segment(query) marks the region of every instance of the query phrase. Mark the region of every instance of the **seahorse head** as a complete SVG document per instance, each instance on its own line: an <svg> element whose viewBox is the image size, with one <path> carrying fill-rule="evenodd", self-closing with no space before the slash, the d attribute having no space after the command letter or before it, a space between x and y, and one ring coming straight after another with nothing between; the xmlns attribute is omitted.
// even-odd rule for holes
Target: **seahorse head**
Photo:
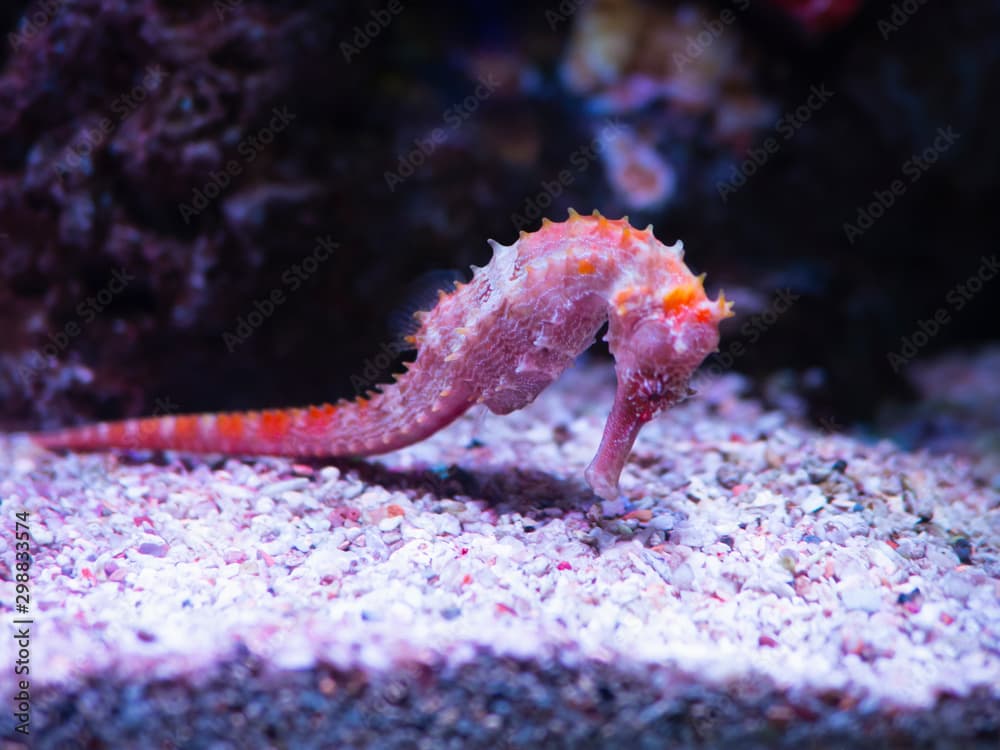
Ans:
<svg viewBox="0 0 1000 750"><path fill-rule="evenodd" d="M612 295L608 339L615 362L617 385L615 401L597 454L587 471L587 479L597 494L608 499L616 497L618 477L640 428L659 412L687 396L691 376L704 359L717 348L719 340L719 322L733 314L723 293L715 300L708 299L703 286L703 276L695 277L683 263L679 248L665 248L660 244L660 249L674 252L653 270L647 267L640 273L644 284L629 280Z"/></svg>
<svg viewBox="0 0 1000 750"><path fill-rule="evenodd" d="M658 304L646 306L642 313L620 321L613 349L620 389L642 419L646 420L687 396L690 377L705 358L717 348L719 340L719 321L731 315L731 305L722 294L715 302L707 298L701 282L702 277L692 278L658 296Z"/></svg>

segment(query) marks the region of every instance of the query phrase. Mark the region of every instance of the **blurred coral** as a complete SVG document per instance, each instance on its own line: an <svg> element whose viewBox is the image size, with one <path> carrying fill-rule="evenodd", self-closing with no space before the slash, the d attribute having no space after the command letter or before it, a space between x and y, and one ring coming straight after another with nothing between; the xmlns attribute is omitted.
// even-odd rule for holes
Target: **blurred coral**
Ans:
<svg viewBox="0 0 1000 750"><path fill-rule="evenodd" d="M588 103L593 109L622 113L637 111L652 102L661 101L681 111L699 115L715 110L730 97L746 98L754 95L752 56L737 26L737 10L726 8L711 16L707 7L685 3L672 3L654 6L635 0L599 0L582 10L575 24L562 69L564 82L574 93L588 97Z"/></svg>
<svg viewBox="0 0 1000 750"><path fill-rule="evenodd" d="M609 134L601 154L610 183L630 209L649 209L662 206L672 197L676 188L675 170L665 161L650 143L625 125Z"/></svg>
<svg viewBox="0 0 1000 750"><path fill-rule="evenodd" d="M6 325L0 356L0 386L7 418L61 421L80 411L94 415L148 410L143 392L163 378L173 383L170 391L186 402L205 384L192 379L193 360L220 348L217 335L244 307L270 247L307 248L322 226L321 194L312 188L309 160L273 127L276 110L306 119L308 107L300 92L321 90L313 83L316 54L327 54L306 16L251 3L176 6L149 0L131 3L70 0L59 3L34 3L6 38L9 44L0 82L0 244L0 308ZM86 302L101 293L118 272L132 280L105 294L98 308ZM184 349L192 360L182 364L174 352ZM228 280L228 294L220 293L219 279Z"/></svg>
<svg viewBox="0 0 1000 750"><path fill-rule="evenodd" d="M847 24L861 8L864 0L769 0L770 3L790 15L808 32L812 34L821 34L836 30Z"/></svg>
<svg viewBox="0 0 1000 750"><path fill-rule="evenodd" d="M676 169L657 151L656 140L678 138L677 132L685 129L684 120L705 119L709 124L709 136L739 153L750 143L754 129L775 118L774 107L757 92L754 81L754 57L737 26L739 8L725 8L711 16L709 8L688 3L653 5L634 0L600 0L583 8L576 20L562 67L562 80L571 91L585 98L591 113L627 115L644 124L642 129L653 134L642 139L624 127L603 155L610 183L627 208L645 209L663 206L672 195Z"/></svg>

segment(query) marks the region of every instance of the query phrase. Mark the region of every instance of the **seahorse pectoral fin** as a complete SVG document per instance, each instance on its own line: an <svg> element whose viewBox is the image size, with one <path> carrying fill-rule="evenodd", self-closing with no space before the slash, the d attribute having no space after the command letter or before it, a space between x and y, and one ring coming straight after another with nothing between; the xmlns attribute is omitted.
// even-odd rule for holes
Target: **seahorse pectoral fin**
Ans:
<svg viewBox="0 0 1000 750"><path fill-rule="evenodd" d="M636 409L619 383L612 409L608 417L598 451L585 472L586 480L596 494L603 499L610 500L616 499L620 493L618 485L619 477L639 431L649 418Z"/></svg>
<svg viewBox="0 0 1000 750"><path fill-rule="evenodd" d="M489 410L496 415L506 415L523 408L532 402L548 383L540 387L523 387L519 384L514 384L508 387L504 387L485 397L483 401Z"/></svg>
<svg viewBox="0 0 1000 750"><path fill-rule="evenodd" d="M504 415L520 409L533 402L540 393L553 382L554 377L551 373L538 371L520 372L513 376L502 381L493 392L484 395L484 402L491 412L498 415Z"/></svg>

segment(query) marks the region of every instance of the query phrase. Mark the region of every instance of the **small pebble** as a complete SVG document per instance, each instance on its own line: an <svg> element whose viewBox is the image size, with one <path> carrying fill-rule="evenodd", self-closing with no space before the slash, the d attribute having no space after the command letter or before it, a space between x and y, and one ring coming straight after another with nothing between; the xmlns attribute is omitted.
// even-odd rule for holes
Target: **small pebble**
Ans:
<svg viewBox="0 0 1000 750"><path fill-rule="evenodd" d="M972 560L973 548L970 540L964 537L959 537L953 541L951 546L959 560L963 564L972 564Z"/></svg>
<svg viewBox="0 0 1000 750"><path fill-rule="evenodd" d="M311 485L309 479L302 477L293 478L268 484L259 488L258 492L263 495L278 496L285 492L301 490Z"/></svg>
<svg viewBox="0 0 1000 750"><path fill-rule="evenodd" d="M825 495L818 491L812 491L801 503L801 507L804 513L816 513L827 505L827 499Z"/></svg>
<svg viewBox="0 0 1000 750"><path fill-rule="evenodd" d="M882 596L880 590L869 588L848 588L840 591L840 597L845 607L850 610L858 610L873 613L879 611L882 605Z"/></svg>
<svg viewBox="0 0 1000 750"><path fill-rule="evenodd" d="M789 725L789 736L807 746L812 727L825 726L851 745L847 729L899 708L932 719L943 694L960 714L978 694L994 701L1000 665L996 509L990 469L961 460L816 430L745 397L749 383L733 372L699 385L700 395L645 425L622 481L630 499L596 504L582 480L614 392L613 371L580 367L569 371L528 408L503 417L468 415L425 441L342 472L332 466L308 471L282 458L150 460L42 454L23 472L8 439L0 437L0 481L5 509L24 507L47 546L33 536L32 603L42 608L47 636L31 657L41 695L59 695L64 679L121 685L117 665L139 665L124 678L140 699L79 701L112 734L147 701L152 676L184 673L199 681L231 650L268 671L336 664L294 690L261 693L264 707L301 706L302 716L321 716L327 696L348 706L364 701L369 686L386 709L379 731L419 709L433 726L447 720L457 736L478 737L487 724L497 732L483 741L529 747L575 732L554 709L572 701L580 721L594 721L578 737L624 736L639 727L652 744L671 710L670 701L631 706L634 690L666 685L701 700L687 712L712 742L741 721L738 712L719 717L710 699L722 685L777 685L801 702L793 707L752 706L753 715ZM442 674L454 677L457 695L480 697L454 706L422 690ZM461 682L484 654L496 654L496 675L469 686ZM13 534L0 535L0 576L10 589ZM265 716L251 705L226 717L234 733ZM356 744L404 745L416 736L371 738L359 720ZM919 744L902 722L891 726L902 744ZM257 672L243 670L247 689L258 689ZM475 451L463 450L475 434L483 437ZM509 662L518 672L512 684L503 670ZM534 708L549 724L531 724ZM0 693L13 680L0 674Z"/></svg>
<svg viewBox="0 0 1000 750"><path fill-rule="evenodd" d="M743 474L736 466L726 463L719 467L716 473L716 478L720 485L725 488L730 490L737 485L741 483Z"/></svg>

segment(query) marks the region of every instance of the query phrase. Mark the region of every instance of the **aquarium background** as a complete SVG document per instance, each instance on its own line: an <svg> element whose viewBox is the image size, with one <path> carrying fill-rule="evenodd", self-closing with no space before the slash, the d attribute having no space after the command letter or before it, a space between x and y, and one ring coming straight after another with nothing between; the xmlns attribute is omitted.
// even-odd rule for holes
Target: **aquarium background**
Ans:
<svg viewBox="0 0 1000 750"><path fill-rule="evenodd" d="M864 747L996 748L1000 739L1000 269L997 264L1000 77L1000 2L895 0L552 0L548 2L266 2L250 0L9 0L0 9L0 697L4 748L459 747L463 748ZM622 473L619 498L601 500L583 481L614 396L614 365L602 341L528 407L500 417L478 407L417 444L367 460L134 450L46 450L26 432L126 417L316 404L364 394L402 370L415 313L492 256L488 238L507 244L574 209L650 225L663 243L685 242L685 262L737 306L688 398L642 428Z"/></svg>
<svg viewBox="0 0 1000 750"><path fill-rule="evenodd" d="M426 287L489 260L488 237L506 243L572 207L652 224L663 241L684 240L690 264L737 301L737 319L725 328L719 368L802 381L814 419L875 421L880 405L916 396L908 371L914 359L995 341L999 302L991 283L958 299L953 288L975 274L996 248L997 107L1000 6L987 0L931 4L767 2L645 3L418 3L96 2L8 3L0 14L6 44L0 45L0 413L8 429L153 413L161 403L182 411L290 405L352 396L388 378L400 362L399 320L427 301ZM764 318L782 289L795 296L787 311ZM724 356L733 341L745 344L731 361ZM320 237L336 250L315 254ZM933 324L942 307L949 322Z"/></svg>

